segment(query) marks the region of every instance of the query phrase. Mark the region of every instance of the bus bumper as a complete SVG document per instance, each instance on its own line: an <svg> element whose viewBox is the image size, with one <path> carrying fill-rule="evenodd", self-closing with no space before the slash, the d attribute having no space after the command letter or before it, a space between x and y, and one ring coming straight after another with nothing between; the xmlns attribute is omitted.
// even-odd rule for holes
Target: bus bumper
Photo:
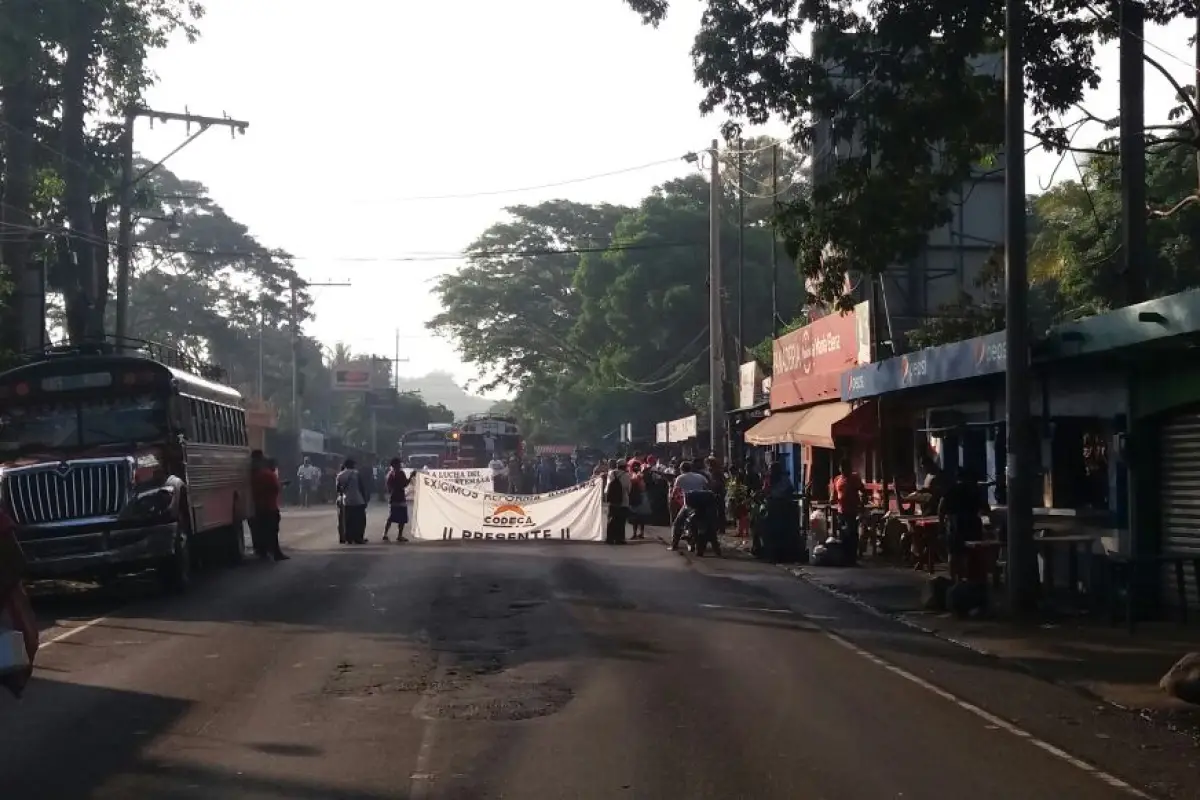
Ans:
<svg viewBox="0 0 1200 800"><path fill-rule="evenodd" d="M34 579L128 571L148 566L161 559L173 554L175 546L176 523L167 523L141 527L114 529L52 535L33 529L19 533L18 537L27 561L26 576Z"/></svg>

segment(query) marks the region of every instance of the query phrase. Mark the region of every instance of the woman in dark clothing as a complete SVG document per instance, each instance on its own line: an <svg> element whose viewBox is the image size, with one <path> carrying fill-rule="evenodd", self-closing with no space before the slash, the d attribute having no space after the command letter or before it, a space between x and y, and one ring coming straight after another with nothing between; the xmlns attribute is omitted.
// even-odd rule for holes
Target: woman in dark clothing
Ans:
<svg viewBox="0 0 1200 800"><path fill-rule="evenodd" d="M963 467L958 473L957 479L939 500L938 515L946 535L951 580L957 582L966 578L967 542L983 539L982 515L989 511L982 489L969 469Z"/></svg>

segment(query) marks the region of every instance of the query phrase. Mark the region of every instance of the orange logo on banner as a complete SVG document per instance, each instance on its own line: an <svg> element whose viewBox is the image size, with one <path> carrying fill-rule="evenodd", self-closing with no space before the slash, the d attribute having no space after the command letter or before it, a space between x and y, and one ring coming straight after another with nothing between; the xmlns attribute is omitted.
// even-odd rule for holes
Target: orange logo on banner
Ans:
<svg viewBox="0 0 1200 800"><path fill-rule="evenodd" d="M522 506L510 503L504 503L496 506L492 512L484 517L483 521L484 527L533 527L534 523L531 517Z"/></svg>

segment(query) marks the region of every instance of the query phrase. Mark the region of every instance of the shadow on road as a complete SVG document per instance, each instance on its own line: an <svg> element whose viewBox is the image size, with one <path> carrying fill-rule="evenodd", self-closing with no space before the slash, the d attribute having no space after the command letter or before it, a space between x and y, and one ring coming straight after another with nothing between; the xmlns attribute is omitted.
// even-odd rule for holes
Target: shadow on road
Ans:
<svg viewBox="0 0 1200 800"><path fill-rule="evenodd" d="M39 674L27 689L23 700L0 699L0 780L4 798L85 798L133 761L146 744L169 729L191 708L188 701L141 693L93 687L51 679ZM69 742L60 740L63 730L72 732Z"/></svg>

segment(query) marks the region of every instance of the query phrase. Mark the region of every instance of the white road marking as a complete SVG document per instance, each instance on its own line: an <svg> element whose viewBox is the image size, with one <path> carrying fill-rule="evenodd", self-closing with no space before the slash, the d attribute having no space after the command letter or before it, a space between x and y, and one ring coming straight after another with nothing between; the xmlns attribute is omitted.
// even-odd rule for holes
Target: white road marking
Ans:
<svg viewBox="0 0 1200 800"><path fill-rule="evenodd" d="M64 631L39 644L39 652L53 645L64 641L88 629L101 624L110 620L111 618L107 616L102 616L87 621Z"/></svg>
<svg viewBox="0 0 1200 800"><path fill-rule="evenodd" d="M791 609L781 608L768 608L744 606L732 606L712 604L699 604L703 608L721 610L751 612L773 613L782 614L791 614L795 613Z"/></svg>
<svg viewBox="0 0 1200 800"><path fill-rule="evenodd" d="M988 723L989 728L1000 729L1027 742L1056 758L1086 773L1108 785L1143 800L1154 800L1151 796L1139 790L1116 776L1107 773L1053 745L1037 738L1027 731L937 686L922 678L899 667L845 639L837 634L822 628L821 633L835 643L897 676L951 703Z"/></svg>

